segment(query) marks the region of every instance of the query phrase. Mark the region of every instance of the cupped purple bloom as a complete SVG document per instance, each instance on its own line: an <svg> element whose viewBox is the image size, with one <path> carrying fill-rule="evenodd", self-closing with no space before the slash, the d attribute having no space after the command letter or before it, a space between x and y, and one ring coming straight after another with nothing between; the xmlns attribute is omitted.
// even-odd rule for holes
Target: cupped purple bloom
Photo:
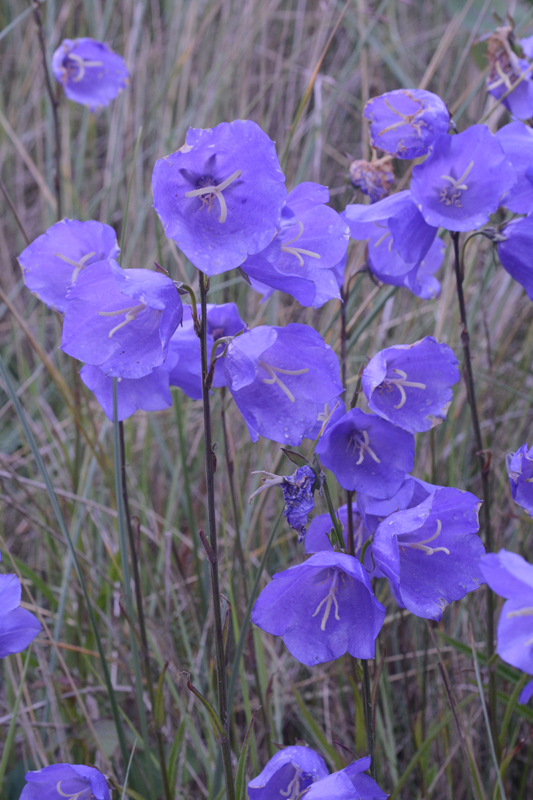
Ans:
<svg viewBox="0 0 533 800"><path fill-rule="evenodd" d="M441 135L436 138L427 159L412 170L411 190L414 201L418 205L425 220L430 225L441 226L450 231L472 231L487 223L490 215L498 209L502 195L511 188L516 181L516 174L500 143L485 125L473 125L462 133L455 135Z"/></svg>
<svg viewBox="0 0 533 800"><path fill-rule="evenodd" d="M185 144L176 152L156 162L152 179L154 207L162 222L167 236L175 241L194 265L208 275L218 274L241 265L249 255L258 253L267 247L281 225L281 210L286 197L286 188L274 144L255 122L237 119L231 123L224 122L212 129L189 129Z"/></svg>
<svg viewBox="0 0 533 800"><path fill-rule="evenodd" d="M116 53L105 43L89 38L80 38L75 40L65 39L54 53L52 60L52 71L57 81L62 84L68 99L86 106L93 112L98 108L106 106L128 85L129 75L124 59Z"/></svg>
<svg viewBox="0 0 533 800"><path fill-rule="evenodd" d="M357 407L348 412L335 424L327 428L317 444L316 451L325 467L331 470L343 488L350 491L362 492L379 499L388 499L395 494L413 467L415 448L414 435L375 415L364 413Z"/></svg>
<svg viewBox="0 0 533 800"><path fill-rule="evenodd" d="M35 616L29 611L20 607L21 601L21 584L16 574L0 574L0 658L19 652L25 649L38 634L41 629L41 625Z"/></svg>
<svg viewBox="0 0 533 800"><path fill-rule="evenodd" d="M375 532L372 549L375 562L389 580L398 602L417 616L428 619L441 620L444 608L454 600L460 599L484 582L478 563L486 551L477 533L479 529L478 516L480 501L470 493L451 488L440 488L426 498L419 506L394 513L382 522Z"/></svg>
<svg viewBox="0 0 533 800"><path fill-rule="evenodd" d="M533 244L533 213L531 215L512 221L503 228L500 233L505 239L497 243L497 251L501 264L514 280L524 287L530 300L533 300L533 266L531 255Z"/></svg>
<svg viewBox="0 0 533 800"><path fill-rule="evenodd" d="M438 489L443 487L433 485L412 476L408 474L398 490L391 498L382 500L358 491L356 502L363 524L368 531L374 532L382 521L392 513L419 505L431 494Z"/></svg>
<svg viewBox="0 0 533 800"><path fill-rule="evenodd" d="M501 611L497 633L497 652L504 661L529 674L533 674L533 565L517 554L501 549L498 554L487 554L480 563L481 571L487 583L493 591L506 599ZM531 695L527 686L520 701L526 703Z"/></svg>
<svg viewBox="0 0 533 800"><path fill-rule="evenodd" d="M416 265L424 258L434 241L438 229L427 222L419 211L410 190L405 190L371 205L349 204L341 215L348 224L351 237L356 240L369 239L375 246L385 241L389 252L394 250L406 264Z"/></svg>
<svg viewBox="0 0 533 800"><path fill-rule="evenodd" d="M367 103L363 113L370 122L370 135L372 146L401 159L412 159L426 154L437 135L448 133L450 116L445 104L438 96L428 91L417 89L398 89L370 99Z"/></svg>
<svg viewBox="0 0 533 800"><path fill-rule="evenodd" d="M526 214L533 210L533 130L522 122L516 121L506 125L495 134L512 166L515 171L517 178L516 183L501 197L501 204L515 213Z"/></svg>
<svg viewBox="0 0 533 800"><path fill-rule="evenodd" d="M305 562L274 575L272 580L261 593L252 610L252 622L269 633L282 637L289 652L300 662L310 666L336 659L348 652L356 658L373 658L375 653L375 640L383 623L385 608L375 597L366 571L357 559L345 554L324 551L313 555Z"/></svg>
<svg viewBox="0 0 533 800"><path fill-rule="evenodd" d="M533 448L529 449L527 443L523 445L514 453L507 455L507 470L510 482L511 491L514 501L526 511L528 515L533 517Z"/></svg>
<svg viewBox="0 0 533 800"><path fill-rule="evenodd" d="M367 266L371 273L380 281L385 284L406 288L415 295L423 299L434 299L440 295L441 287L440 283L433 275L441 266L444 259L445 245L441 238L436 237L422 260L414 264L405 262L395 250L390 247L390 242L379 238L369 240L367 251Z"/></svg>
<svg viewBox="0 0 533 800"><path fill-rule="evenodd" d="M121 421L129 417L138 410L153 411L164 410L172 405L172 398L169 387L169 356L164 365L156 368L150 373L142 378L134 379L121 378L117 379L117 420ZM91 365L85 365L80 372L80 376L83 382L93 393L108 418L113 422L113 378L107 376L99 367Z"/></svg>
<svg viewBox="0 0 533 800"><path fill-rule="evenodd" d="M182 317L182 302L173 281L165 275L144 269L123 269L112 259L95 263L84 269L69 292L64 322L61 347L68 355L100 368L108 376L135 379L143 377L162 365L167 355L169 342Z"/></svg>
<svg viewBox="0 0 533 800"><path fill-rule="evenodd" d="M450 347L443 343L439 343L432 337L428 336L410 345L397 345L384 349L371 359L362 373L362 388L372 411L390 422L412 433L426 431L443 421L453 398L452 386L460 380L460 374L457 368L458 361Z"/></svg>
<svg viewBox="0 0 533 800"><path fill-rule="evenodd" d="M371 203L377 202L385 197L390 193L395 179L392 164L392 160L390 156L389 156L369 162L365 160L356 160L351 163L349 169L350 181L354 187L361 191L370 198Z"/></svg>
<svg viewBox="0 0 533 800"><path fill-rule="evenodd" d="M365 772L370 768L371 761L370 757L364 757L354 762L344 769L334 773L312 785L305 796L306 800L386 800L390 796L381 790L377 783Z"/></svg>
<svg viewBox="0 0 533 800"><path fill-rule="evenodd" d="M329 535L333 527L330 515L331 514L327 513L316 516L311 522L305 538L305 552L310 554L322 551L333 551L333 547L329 538ZM363 524L361 516L354 503L352 513L354 534L355 556L358 557L362 546L370 534ZM348 512L347 505L343 505L337 509L337 514L343 529L343 536L346 547L347 545L348 523Z"/></svg>
<svg viewBox="0 0 533 800"><path fill-rule="evenodd" d="M27 783L20 796L20 800L62 800L66 797L78 800L111 800L112 794L106 779L97 769L82 765L73 765L62 763L45 767L40 770L28 772L25 776Z"/></svg>
<svg viewBox="0 0 533 800"><path fill-rule="evenodd" d="M278 800L295 798L310 787L315 782L327 777L329 773L323 758L315 751L305 746L291 746L283 749L273 756L259 775L248 783L248 794L249 800Z"/></svg>
<svg viewBox="0 0 533 800"><path fill-rule="evenodd" d="M263 252L248 257L242 266L243 271L256 281L294 296L301 305L318 308L330 299L340 297L336 276L333 270L346 253L349 236L348 226L336 211L325 204L329 201L329 188L310 182L306 182L299 185L287 195L286 206L293 214L280 233Z"/></svg>
<svg viewBox="0 0 533 800"><path fill-rule="evenodd" d="M63 219L53 225L23 250L18 259L22 270L25 284L38 298L48 306L62 312L66 311L67 293L83 269L92 263L118 257L119 251L115 231L109 226L96 221L81 222L76 220Z"/></svg>
<svg viewBox="0 0 533 800"><path fill-rule="evenodd" d="M228 346L224 366L227 385L248 427L252 440L257 441L260 435L284 444L300 445L303 437L316 423L317 405L325 403L343 391L340 381L340 369L337 356L316 331L305 325L292 323L284 327L259 326L235 338Z"/></svg>

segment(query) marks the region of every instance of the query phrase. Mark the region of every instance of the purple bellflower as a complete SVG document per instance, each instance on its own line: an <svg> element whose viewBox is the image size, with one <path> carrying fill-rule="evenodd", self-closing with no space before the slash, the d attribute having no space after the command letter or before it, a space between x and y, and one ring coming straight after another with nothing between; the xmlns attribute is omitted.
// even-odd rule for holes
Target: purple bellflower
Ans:
<svg viewBox="0 0 533 800"><path fill-rule="evenodd" d="M517 121L507 124L495 134L512 166L515 171L517 178L516 182L502 197L501 204L511 211L521 214L527 214L533 210L533 130L522 122Z"/></svg>
<svg viewBox="0 0 533 800"><path fill-rule="evenodd" d="M208 275L218 274L239 266L251 255L264 250L277 232L281 219L281 210L286 197L285 179L278 162L274 144L255 122L237 119L231 123L224 122L212 129L189 129L185 144L176 152L156 162L152 179L154 207L162 222L167 236L175 241L194 265Z"/></svg>
<svg viewBox="0 0 533 800"><path fill-rule="evenodd" d="M96 221L81 222L76 220L64 219L53 225L22 251L18 259L22 270L25 284L38 298L48 306L62 312L66 310L68 291L84 268L95 262L118 257L119 251L115 231L109 226Z"/></svg>
<svg viewBox="0 0 533 800"><path fill-rule="evenodd" d="M489 217L499 206L502 195L516 183L516 174L502 148L501 144L485 125L473 125L462 133L455 135L441 135L436 138L427 159L413 169L411 185L412 196L427 223L434 226L440 226L451 231L469 231L477 229L489 221Z"/></svg>
<svg viewBox="0 0 533 800"><path fill-rule="evenodd" d="M426 431L443 421L453 398L451 386L460 380L460 374L457 368L458 361L453 352L446 344L437 342L433 337L428 336L410 345L397 345L384 349L371 359L362 373L362 385L370 410L392 423L412 433Z"/></svg>
<svg viewBox="0 0 533 800"><path fill-rule="evenodd" d="M95 263L85 268L68 294L68 301L64 322L61 347L68 355L92 365L99 366L107 376L127 378L142 378L163 363L167 355L169 341L182 317L182 302L173 281L165 275L145 269L122 269L113 259Z"/></svg>
<svg viewBox="0 0 533 800"><path fill-rule="evenodd" d="M426 255L418 262L414 264L405 262L396 251L390 248L386 240L369 241L367 249L367 265L371 273L382 283L406 288L415 295L423 299L434 299L440 295L441 287L440 282L434 277L434 273L440 268L444 259L445 247L444 243L438 236L433 241Z"/></svg>
<svg viewBox="0 0 533 800"><path fill-rule="evenodd" d="M146 376L136 379L118 378L117 383L117 415L118 421L124 420L140 409L147 411L156 411L163 410L171 406L172 398L169 387L169 359L172 363L172 356L170 352L164 365L156 368ZM80 376L83 382L93 393L108 418L113 422L113 378L107 376L98 366L86 365L80 370Z"/></svg>
<svg viewBox="0 0 533 800"><path fill-rule="evenodd" d="M363 413L358 407L347 412L336 424L327 427L316 447L316 451L325 467L331 470L342 487L349 491L363 492L379 499L388 499L395 494L413 467L415 448L414 435L375 415Z"/></svg>
<svg viewBox="0 0 533 800"><path fill-rule="evenodd" d="M392 513L419 505L431 494L438 489L443 487L433 485L412 476L408 474L398 490L390 499L380 500L360 492L357 495L357 505L363 524L368 531L374 532L382 521Z"/></svg>
<svg viewBox="0 0 533 800"><path fill-rule="evenodd" d="M391 156L388 155L380 159L374 159L370 162L363 160L356 160L351 163L349 169L350 181L355 188L361 191L370 198L371 203L375 203L387 196L391 191L394 181L394 175Z"/></svg>
<svg viewBox="0 0 533 800"><path fill-rule="evenodd" d="M288 476L279 476L269 472L261 471L252 473L266 476L263 480L263 485L251 495L249 501L255 496L266 489L277 485L281 487L285 502L284 514L290 526L298 532L298 542L302 541L306 534L307 517L314 507L314 500L313 493L317 478L311 466L305 465L296 470L295 474Z"/></svg>
<svg viewBox="0 0 533 800"><path fill-rule="evenodd" d="M304 797L308 800L385 800L389 797L366 772L370 767L371 761L370 757L364 757L354 762L344 769L334 773L312 785Z"/></svg>
<svg viewBox="0 0 533 800"><path fill-rule="evenodd" d="M509 40L513 30L511 25L497 28L489 38L487 56L489 64L489 73L486 80L487 91L498 100L508 91L512 90L502 101L503 106L508 109L513 116L519 119L529 119L533 114L533 87L531 66L527 60L519 57L513 50ZM529 45L528 39L520 40L526 55L528 55Z"/></svg>
<svg viewBox="0 0 533 800"><path fill-rule="evenodd" d="M263 252L248 257L242 266L243 271L252 278L264 285L292 295L301 305L318 308L330 299L340 297L338 283L333 269L346 253L349 236L348 227L337 212L325 204L329 201L329 188L310 182L306 182L299 185L288 194L285 207L292 213L291 219L285 223L281 232Z"/></svg>
<svg viewBox="0 0 533 800"><path fill-rule="evenodd" d="M488 554L480 561L480 569L487 583L493 591L506 599L500 614L497 635L497 653L504 661L533 676L533 566L527 562L519 555L502 549L498 554ZM519 699L519 703L526 703L533 694L533 680L524 687Z"/></svg>
<svg viewBox="0 0 533 800"><path fill-rule="evenodd" d="M339 658L347 652L357 658L373 658L375 653L375 640L381 628L385 614L385 607L375 599L367 573L358 560L346 554L324 551L313 555L305 562L274 575L272 580L261 593L252 611L252 622L267 632L282 637L289 652L301 663L311 666Z"/></svg>
<svg viewBox="0 0 533 800"><path fill-rule="evenodd" d="M259 326L235 338L228 346L224 366L227 385L247 425L253 442L262 436L284 444L300 445L303 437L317 422L317 405L325 403L343 391L340 381L340 369L337 356L316 331L305 325L291 323L285 327Z"/></svg>
<svg viewBox="0 0 533 800"><path fill-rule="evenodd" d="M416 89L401 89L392 91L371 99L367 102L363 114L370 122L370 135L372 146L401 159L412 159L426 154L437 135L447 134L450 116L445 104L438 96L428 91Z"/></svg>
<svg viewBox="0 0 533 800"><path fill-rule="evenodd" d="M90 38L80 38L75 40L65 39L54 53L52 60L52 71L57 81L62 84L68 99L86 106L93 112L100 107L107 106L128 85L129 75L123 58L111 50L107 44Z"/></svg>
<svg viewBox="0 0 533 800"><path fill-rule="evenodd" d="M66 797L78 800L111 800L112 794L106 779L96 768L80 765L72 765L64 763L45 767L40 770L28 772L25 776L27 783L20 796L20 800L62 800Z"/></svg>
<svg viewBox="0 0 533 800"><path fill-rule="evenodd" d="M295 800L315 782L327 777L329 773L323 758L315 751L305 746L292 746L282 749L273 756L259 775L248 783L248 800Z"/></svg>
<svg viewBox="0 0 533 800"><path fill-rule="evenodd" d="M530 300L533 300L533 265L531 259L531 255L533 244L533 214L519 219L513 220L502 229L500 233L505 239L497 243L497 251L501 264L514 280L524 287Z"/></svg>
<svg viewBox="0 0 533 800"><path fill-rule="evenodd" d="M470 493L451 488L439 488L418 506L393 513L379 525L375 533L372 548L375 563L389 580L394 594L399 604L420 617L440 621L444 608L454 600L461 599L465 594L478 588L484 581L478 565L485 551L477 532L480 501Z"/></svg>
<svg viewBox="0 0 533 800"><path fill-rule="evenodd" d="M516 452L507 456L507 469L509 477L512 496L515 502L525 510L529 516L533 516L533 447L530 451L526 443L519 448Z"/></svg>
<svg viewBox="0 0 533 800"><path fill-rule="evenodd" d="M333 551L333 547L329 538L329 535L333 527L330 515L327 513L316 516L311 522L305 538L305 552L310 554L322 551ZM354 505L352 511L354 535L355 556L358 557L362 546L370 534L363 524L360 514ZM343 536L346 547L347 545L348 521L348 512L347 505L343 505L338 509L337 513L343 529Z"/></svg>
<svg viewBox="0 0 533 800"><path fill-rule="evenodd" d="M38 634L41 629L41 625L35 616L29 611L20 607L21 599L21 584L16 574L0 574L0 659L11 654L20 652L28 646Z"/></svg>

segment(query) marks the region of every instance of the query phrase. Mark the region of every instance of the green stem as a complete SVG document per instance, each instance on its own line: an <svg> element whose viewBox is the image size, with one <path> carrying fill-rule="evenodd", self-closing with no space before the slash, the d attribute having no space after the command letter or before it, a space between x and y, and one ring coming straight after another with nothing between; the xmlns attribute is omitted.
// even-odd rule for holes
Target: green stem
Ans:
<svg viewBox="0 0 533 800"><path fill-rule="evenodd" d="M372 709L372 696L370 674L368 660L362 659L362 665L363 679L362 683L363 693L363 701L367 742L368 750L371 760L370 771L373 778L376 779L376 772L374 750L373 710Z"/></svg>
<svg viewBox="0 0 533 800"><path fill-rule="evenodd" d="M14 739L18 716L18 711L24 687L31 654L31 643L27 650L20 682L13 708L12 716L6 739L4 743L2 756L0 760L0 791L2 788L3 780L12 746Z"/></svg>

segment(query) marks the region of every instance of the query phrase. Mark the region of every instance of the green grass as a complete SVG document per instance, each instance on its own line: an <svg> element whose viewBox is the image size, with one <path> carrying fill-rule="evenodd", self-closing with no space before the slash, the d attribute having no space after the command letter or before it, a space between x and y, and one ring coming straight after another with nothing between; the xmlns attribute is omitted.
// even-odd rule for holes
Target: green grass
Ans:
<svg viewBox="0 0 533 800"><path fill-rule="evenodd" d="M4 0L0 13L0 176L20 223L0 194L0 340L2 356L25 413L22 419L7 394L0 389L0 547L4 569L18 572L24 584L23 601L47 626L32 646L27 674L24 653L0 662L0 763L5 769L1 800L18 800L25 771L60 761L95 764L121 786L134 745L126 795L152 800L163 796L155 742L144 726L146 687L135 687L136 635L120 608L125 606L113 463L113 430L59 347L62 321L25 290L15 257L54 221L52 123L35 28L25 0ZM239 117L254 118L287 154L285 168L289 188L306 179L328 184L337 211L355 198L346 178L350 159L369 156L368 133L360 118L366 98L397 87L423 84L446 99L461 130L490 110L483 82L485 44L479 40L493 26L492 9L505 12L505 4L351 0L311 83L312 77L345 2L307 0L149 0L47 0L42 9L50 53L63 38L86 35L104 39L127 58L132 84L109 108L94 116L61 98L60 115L65 216L112 223L121 239L129 176L133 176L123 259L124 267L150 267L155 259L176 278L198 287L194 269L166 238L151 206L151 172L156 159L180 147L189 126L203 127ZM187 691L184 670L202 694L215 703L214 655L208 569L197 531L207 527L201 406L174 390L174 408L152 414L138 413L125 424L130 500L139 524L140 569L155 683L168 664L161 686L159 714L176 800L221 796L221 762L207 710ZM461 744L436 650L423 620L399 613L387 590L379 588L388 611L372 673L380 672L375 704L377 780L399 800L464 800L499 797L470 643L469 626L475 631L481 681L487 681L482 645L485 635L485 602L483 590L450 607L434 633L454 695ZM511 500L504 457L527 440L533 421L533 316L531 302L495 261L490 242L476 236L466 249L466 292L483 435L491 456L495 544L531 557L531 523ZM367 752L359 684L348 657L311 670L295 662L279 640L255 630L247 632L236 677L231 733L236 762L256 708L246 769L248 779L260 771L277 746L303 740L321 751L332 770ZM230 396L213 395L214 439L219 442L216 484L222 591L231 604L229 664L233 663L250 589L282 507L275 490L247 502L259 482L251 470L293 471L276 444L262 440L253 446ZM439 274L443 289L437 301L417 300L406 291L376 286L367 273L354 277L365 259L361 246L350 246L348 386L353 392L360 367L381 348L431 335L462 352L450 246ZM466 393L459 384L446 423L417 439L416 476L481 494ZM233 272L211 279L211 301L235 301L249 325L301 322L314 326L339 353L340 305L334 301L314 312L279 294L265 304ZM499 722L505 724L499 769L508 799L527 800L532 790L532 710L515 706L518 671L498 666ZM267 555L262 580L301 559L301 549L283 520ZM225 463L221 416L224 401L237 489L238 523L234 517ZM97 638L60 519L65 520L98 629ZM114 711L97 648L102 644L117 705ZM499 108L487 120L494 130L508 119ZM516 20L532 19L530 5L517 3ZM398 185L407 168L398 164ZM310 100L297 117L307 90ZM133 151L142 125L137 159ZM22 425L26 419L34 447ZM17 725L10 724L18 703Z"/></svg>

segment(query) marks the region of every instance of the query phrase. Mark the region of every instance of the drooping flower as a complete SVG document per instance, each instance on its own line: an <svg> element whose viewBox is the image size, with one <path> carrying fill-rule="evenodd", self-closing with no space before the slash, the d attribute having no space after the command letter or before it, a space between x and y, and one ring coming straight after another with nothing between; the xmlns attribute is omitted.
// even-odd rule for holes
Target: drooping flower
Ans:
<svg viewBox="0 0 533 800"><path fill-rule="evenodd" d="M40 770L28 772L25 776L27 783L20 796L20 800L62 800L66 797L77 800L111 800L112 794L106 779L96 768L80 765L74 765L63 763L45 767Z"/></svg>
<svg viewBox="0 0 533 800"><path fill-rule="evenodd" d="M272 288L280 290L295 297L301 305L318 308L331 299L340 297L337 280L333 270L346 253L349 236L348 227L339 214L326 204L329 200L329 188L310 182L306 182L299 185L288 194L285 207L292 213L282 230L269 244L265 250L246 259L241 268L252 279Z"/></svg>
<svg viewBox="0 0 533 800"><path fill-rule="evenodd" d="M415 447L413 435L376 415L363 413L359 408L354 408L333 425L328 427L317 444L316 451L325 467L331 470L343 488L350 491L362 492L379 499L387 499L395 494L413 467Z"/></svg>
<svg viewBox="0 0 533 800"><path fill-rule="evenodd" d="M119 251L115 231L109 226L96 221L81 222L76 220L64 219L53 225L23 250L18 259L22 270L25 284L46 305L61 312L65 311L67 303L67 292L74 283L83 269L92 263L118 257Z"/></svg>
<svg viewBox="0 0 533 800"><path fill-rule="evenodd" d="M519 57L512 49L510 39L513 33L513 28L510 24L498 28L489 36L487 56L489 67L489 71L486 81L487 91L498 100L511 89L509 94L502 101L503 106L507 108L513 116L522 119L529 119L533 114L533 86L531 66L527 60ZM520 40L526 53L528 48L528 40Z"/></svg>
<svg viewBox="0 0 533 800"><path fill-rule="evenodd" d="M62 84L68 99L86 106L93 112L98 108L106 106L127 86L129 75L124 59L116 53L105 43L89 38L80 38L75 40L65 39L55 51L52 60L52 71L57 81Z"/></svg>
<svg viewBox="0 0 533 800"><path fill-rule="evenodd" d="M515 502L523 508L529 515L533 517L533 448L528 449L527 443L519 448L515 453L507 455L507 467L510 483L512 496Z"/></svg>
<svg viewBox="0 0 533 800"><path fill-rule="evenodd" d="M498 554L488 554L480 561L480 569L487 583L493 591L506 599L501 611L497 633L497 653L504 661L525 672L533 675L533 566L519 555L502 549ZM525 704L533 694L533 681L525 686L518 701Z"/></svg>
<svg viewBox="0 0 533 800"><path fill-rule="evenodd" d="M329 538L329 535L333 527L331 518L329 513L325 513L314 517L309 526L305 539L305 552L310 554L322 551L333 551L333 547ZM363 523L359 512L354 503L352 511L355 552L355 556L358 557L362 546L370 534L366 529ZM343 537L347 548L348 524L348 512L347 505L343 505L337 509L337 514L343 529Z"/></svg>
<svg viewBox="0 0 533 800"><path fill-rule="evenodd" d="M228 346L224 366L227 385L248 427L252 440L257 441L260 435L284 444L300 445L303 437L316 423L317 405L325 403L342 392L339 363L336 355L315 330L305 325L291 323L285 327L259 326L235 338Z"/></svg>
<svg viewBox="0 0 533 800"><path fill-rule="evenodd" d="M438 96L428 91L416 89L401 89L392 91L371 99L367 102L363 114L370 122L370 135L372 146L401 159L412 159L426 154L437 135L448 133L450 116L445 104Z"/></svg>
<svg viewBox="0 0 533 800"><path fill-rule="evenodd" d="M355 160L351 163L349 169L350 181L354 187L361 191L370 198L372 204L386 197L391 191L394 180L394 174L391 155L378 159L374 159L369 162L363 159Z"/></svg>
<svg viewBox="0 0 533 800"><path fill-rule="evenodd" d="M169 370L168 357L166 363L145 376L137 379L117 378L117 420L121 421L129 417L140 409L147 411L157 411L166 409L172 405L172 398L169 387ZM85 365L80 372L80 376L83 382L93 393L108 418L113 422L113 378L107 376L99 367L91 365Z"/></svg>
<svg viewBox="0 0 533 800"><path fill-rule="evenodd" d="M440 295L441 287L440 282L434 277L434 273L440 268L444 259L445 245L441 238L436 237L424 257L418 262L411 264L405 262L397 252L391 248L387 240L370 240L367 249L367 264L370 271L380 282L387 284L406 288L415 295L423 299L434 299Z"/></svg>
<svg viewBox="0 0 533 800"><path fill-rule="evenodd" d="M323 551L312 555L306 562L274 575L272 580L261 593L252 610L252 622L269 633L282 637L289 652L301 663L311 666L338 658L347 652L357 658L374 658L375 640L382 626L386 608L375 598L366 570L354 557L340 553Z"/></svg>
<svg viewBox="0 0 533 800"><path fill-rule="evenodd" d="M441 226L450 231L472 231L487 223L491 214L497 210L502 195L511 188L516 181L516 175L500 143L485 125L473 125L460 134L437 136L426 160L412 170L411 193L428 225Z"/></svg>
<svg viewBox="0 0 533 800"><path fill-rule="evenodd" d="M370 767L371 763L370 757L364 757L354 762L344 769L334 773L312 785L305 796L306 800L385 800L389 797L366 772Z"/></svg>
<svg viewBox="0 0 533 800"><path fill-rule="evenodd" d="M513 279L523 286L530 300L533 300L533 267L531 259L531 255L533 244L533 213L532 215L511 221L500 231L500 240L497 245L497 251L502 266L510 274Z"/></svg>
<svg viewBox="0 0 533 800"><path fill-rule="evenodd" d="M356 500L358 509L365 527L369 532L374 532L382 521L391 514L397 511L418 506L433 492L442 487L428 483L408 474L398 490L391 498L382 500L358 491Z"/></svg>
<svg viewBox="0 0 533 800"><path fill-rule="evenodd" d="M302 541L306 534L307 517L314 507L314 499L313 494L317 478L312 468L307 464L297 469L293 475L285 476L280 476L264 471L259 472L265 476L262 486L251 495L250 500L259 493L273 486L281 486L285 502L284 514L290 526L298 532L298 542Z"/></svg>
<svg viewBox="0 0 533 800"><path fill-rule="evenodd" d="M375 532L372 549L376 564L389 580L398 602L418 617L440 620L444 608L454 600L461 599L465 594L478 588L484 581L478 565L485 551L479 536L478 512L481 501L470 493L451 488L441 488L433 492L418 506L393 513L380 524Z"/></svg>
<svg viewBox="0 0 533 800"><path fill-rule="evenodd" d="M168 350L169 340L182 318L182 302L173 281L165 275L144 269L122 269L113 259L94 263L84 269L68 293L68 302L65 314L61 347L68 355L100 368L107 376L127 378L142 378L164 363Z"/></svg>
<svg viewBox="0 0 533 800"><path fill-rule="evenodd" d="M533 209L533 130L522 122L514 121L503 127L495 134L512 166L517 177L516 183L501 197L501 204L513 212L521 214L529 214Z"/></svg>
<svg viewBox="0 0 533 800"><path fill-rule="evenodd" d="M390 422L412 433L426 431L443 421L453 398L451 386L460 380L460 374L457 368L458 361L453 352L446 344L437 342L433 337L428 336L410 345L397 345L384 349L371 359L362 373L362 388L372 411Z"/></svg>
<svg viewBox="0 0 533 800"><path fill-rule="evenodd" d="M0 658L19 652L25 649L38 634L41 629L41 625L35 616L29 611L20 607L21 601L21 584L16 574L0 574Z"/></svg>
<svg viewBox="0 0 533 800"><path fill-rule="evenodd" d="M251 255L265 249L280 228L282 206L286 197L285 179L279 165L274 144L255 122L237 119L231 123L224 122L212 129L189 129L185 144L176 152L157 161L152 178L154 207L162 222L167 236L175 241L194 265L208 275L218 274L239 266Z"/></svg>
<svg viewBox="0 0 533 800"><path fill-rule="evenodd" d="M328 770L323 758L315 751L305 746L292 746L282 749L273 756L259 775L248 783L248 800L293 800L298 797L314 783L328 776Z"/></svg>

